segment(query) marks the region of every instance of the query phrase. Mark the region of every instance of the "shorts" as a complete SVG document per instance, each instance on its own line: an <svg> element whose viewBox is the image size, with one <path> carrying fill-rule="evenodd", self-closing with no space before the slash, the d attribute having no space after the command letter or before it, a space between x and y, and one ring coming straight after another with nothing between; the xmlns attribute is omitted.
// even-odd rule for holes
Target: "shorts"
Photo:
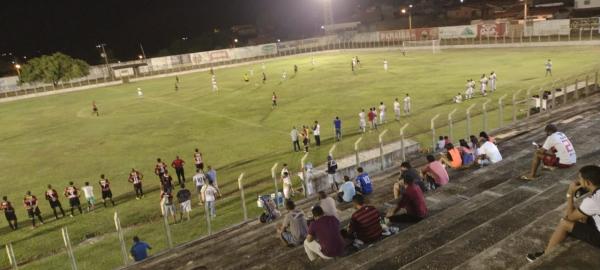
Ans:
<svg viewBox="0 0 600 270"><path fill-rule="evenodd" d="M51 209L52 208L61 207L61 205L60 201L56 200L57 201L49 201Z"/></svg>
<svg viewBox="0 0 600 270"><path fill-rule="evenodd" d="M5 212L5 216L7 220L17 220L17 218L15 212Z"/></svg>
<svg viewBox="0 0 600 270"><path fill-rule="evenodd" d="M175 208L173 204L169 204L171 205L164 205L164 215L168 216L169 215L175 215Z"/></svg>
<svg viewBox="0 0 600 270"><path fill-rule="evenodd" d="M588 216L586 223L576 222L575 223L572 230L569 234L572 237L588 243L596 247L600 247L600 232L597 227L593 218Z"/></svg>
<svg viewBox="0 0 600 270"><path fill-rule="evenodd" d="M91 205L94 205L96 200L95 201L95 197L94 196L90 196L92 197L86 198L87 203Z"/></svg>
<svg viewBox="0 0 600 270"><path fill-rule="evenodd" d="M551 167L564 168L568 168L574 165L572 164L562 164L560 163L560 159L553 154L544 154L544 156L542 160L544 165L547 166Z"/></svg>
<svg viewBox="0 0 600 270"><path fill-rule="evenodd" d="M102 191L102 198L103 200L107 198L111 198L112 200L113 194L112 196L112 191L110 190L106 190L108 191Z"/></svg>
<svg viewBox="0 0 600 270"><path fill-rule="evenodd" d="M196 191L200 193L202 189L203 185L199 185L201 186L196 186Z"/></svg>
<svg viewBox="0 0 600 270"><path fill-rule="evenodd" d="M182 212L185 213L191 212L191 202L192 201L188 200L182 203L180 203L180 207Z"/></svg>
<svg viewBox="0 0 600 270"><path fill-rule="evenodd" d="M40 215L41 213L39 209L39 207L34 208L28 209L27 210L27 211L29 218L34 218L35 215Z"/></svg>
<svg viewBox="0 0 600 270"><path fill-rule="evenodd" d="M80 205L80 201L78 197L74 197L76 198L70 198L69 201L71 207L79 207Z"/></svg>
<svg viewBox="0 0 600 270"><path fill-rule="evenodd" d="M195 165L197 170L198 169L202 170L204 169L204 165L201 161L201 163L196 163Z"/></svg>
<svg viewBox="0 0 600 270"><path fill-rule="evenodd" d="M285 231L281 233L281 237L288 245L299 246L304 241L299 241L289 232Z"/></svg>

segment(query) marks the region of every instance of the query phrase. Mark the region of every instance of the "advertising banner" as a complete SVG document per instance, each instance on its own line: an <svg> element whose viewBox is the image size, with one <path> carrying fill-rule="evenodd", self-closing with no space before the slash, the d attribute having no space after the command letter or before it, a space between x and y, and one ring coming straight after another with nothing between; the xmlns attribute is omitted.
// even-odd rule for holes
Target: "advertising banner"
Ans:
<svg viewBox="0 0 600 270"><path fill-rule="evenodd" d="M438 38L438 28L417 28L410 30L406 29L400 30L386 31L382 31L378 32L380 42L392 42L414 40L418 41L423 40L430 40Z"/></svg>
<svg viewBox="0 0 600 270"><path fill-rule="evenodd" d="M218 62L232 60L232 55L230 51L231 50L225 49L223 50L209 51L208 53L210 62Z"/></svg>
<svg viewBox="0 0 600 270"><path fill-rule="evenodd" d="M581 29L583 30L598 29L600 24L600 17L592 17L588 18L571 18L570 21L570 28L573 29Z"/></svg>
<svg viewBox="0 0 600 270"><path fill-rule="evenodd" d="M537 36L541 36L564 35L568 35L570 32L570 20L566 19L561 20L557 20L535 21L534 20L533 25L528 25L525 29L525 36L531 36L529 35Z"/></svg>
<svg viewBox="0 0 600 270"><path fill-rule="evenodd" d="M438 34L441 39L465 38L475 38L477 35L477 27L473 25L465 25L461 26L441 27L438 28Z"/></svg>
<svg viewBox="0 0 600 270"><path fill-rule="evenodd" d="M478 24L477 27L478 32L477 30L478 37L496 37L496 36L500 37L505 36L507 32L506 29L506 24L504 23L489 23L487 24Z"/></svg>

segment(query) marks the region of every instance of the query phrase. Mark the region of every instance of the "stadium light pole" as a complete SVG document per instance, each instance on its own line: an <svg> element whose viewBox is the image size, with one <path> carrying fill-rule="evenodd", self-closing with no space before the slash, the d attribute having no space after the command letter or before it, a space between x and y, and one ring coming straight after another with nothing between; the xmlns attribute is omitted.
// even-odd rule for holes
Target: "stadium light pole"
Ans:
<svg viewBox="0 0 600 270"><path fill-rule="evenodd" d="M412 31L412 9L413 5L411 4L408 9L404 8L401 10L402 14L406 14L408 11L409 26L409 30Z"/></svg>
<svg viewBox="0 0 600 270"><path fill-rule="evenodd" d="M333 14L332 7L332 0L323 0L323 7L324 21L324 25L330 25L334 24Z"/></svg>
<svg viewBox="0 0 600 270"><path fill-rule="evenodd" d="M21 71L20 73L21 65L19 64L15 64L14 66L17 72L18 77L20 78L21 76Z"/></svg>
<svg viewBox="0 0 600 270"><path fill-rule="evenodd" d="M112 79L112 72L110 72L110 68L108 59L107 54L105 50L105 48L106 44L102 43L97 45L96 44L96 48L98 48L102 50L101 56L104 58L107 71L108 74L111 79Z"/></svg>

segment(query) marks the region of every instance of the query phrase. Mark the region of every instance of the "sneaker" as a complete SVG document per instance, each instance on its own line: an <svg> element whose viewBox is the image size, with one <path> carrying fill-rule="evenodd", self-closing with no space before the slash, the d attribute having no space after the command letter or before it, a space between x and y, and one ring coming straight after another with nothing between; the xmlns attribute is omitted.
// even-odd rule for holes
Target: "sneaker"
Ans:
<svg viewBox="0 0 600 270"><path fill-rule="evenodd" d="M526 256L526 258L530 263L535 261L535 260L545 254L543 253L545 252L538 252L534 253L531 253Z"/></svg>

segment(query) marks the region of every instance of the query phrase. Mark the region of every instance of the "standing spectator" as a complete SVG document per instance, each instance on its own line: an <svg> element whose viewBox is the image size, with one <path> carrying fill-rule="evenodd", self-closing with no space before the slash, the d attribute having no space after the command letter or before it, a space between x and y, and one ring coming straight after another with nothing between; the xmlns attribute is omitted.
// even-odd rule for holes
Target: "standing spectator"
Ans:
<svg viewBox="0 0 600 270"><path fill-rule="evenodd" d="M284 173L288 173L288 175L292 175L291 174L288 167L287 163L285 163L281 166L283 166L280 173L281 177L285 176L284 175Z"/></svg>
<svg viewBox="0 0 600 270"><path fill-rule="evenodd" d="M101 189L102 201L105 208L106 206L106 202L107 198L111 202L112 206L116 206L112 198L113 196L110 185L110 181L107 177L106 179L104 174L101 174L99 182Z"/></svg>
<svg viewBox="0 0 600 270"><path fill-rule="evenodd" d="M338 202L351 202L356 192L355 186L352 180L348 176L344 176L344 184L341 185L338 194Z"/></svg>
<svg viewBox="0 0 600 270"><path fill-rule="evenodd" d="M69 200L70 208L70 213L71 211L70 217L74 217L74 209L77 208L81 215L83 212L81 207L80 198L79 200L80 195L78 189L75 187L73 182L69 182L69 186L66 187L64 192L65 198L66 196Z"/></svg>
<svg viewBox="0 0 600 270"><path fill-rule="evenodd" d="M491 141L485 138L480 139L480 145L482 145L478 148L477 155L478 153L477 162L481 166L489 165L494 164L501 161L502 157L496 145Z"/></svg>
<svg viewBox="0 0 600 270"><path fill-rule="evenodd" d="M534 155L531 167L530 174L521 177L525 180L535 179L538 167L542 162L545 167L554 168L568 168L576 164L576 153L574 148L568 137L563 133L558 131L557 126L550 124L546 126L545 130L547 137L543 145L537 149Z"/></svg>
<svg viewBox="0 0 600 270"><path fill-rule="evenodd" d="M336 162L331 155L328 155L327 160L327 168L328 180L329 184L333 191L339 190L338 189L338 183L336 177L336 172L338 168L338 166Z"/></svg>
<svg viewBox="0 0 600 270"><path fill-rule="evenodd" d="M442 163L455 169L459 169L461 168L463 163L461 155L459 149L455 147L452 143L448 143L445 147L447 151L446 154L441 156L440 160Z"/></svg>
<svg viewBox="0 0 600 270"><path fill-rule="evenodd" d="M309 135L304 130L301 134L302 139L303 141L304 151L306 154L309 150Z"/></svg>
<svg viewBox="0 0 600 270"><path fill-rule="evenodd" d="M4 210L5 217L8 223L9 223L9 227L13 230L17 230L18 226L17 218L14 207L12 205L10 201L9 202L7 196L3 196L3 200L0 204L0 209Z"/></svg>
<svg viewBox="0 0 600 270"><path fill-rule="evenodd" d="M337 115L333 122L335 130L335 133L336 141L340 141L342 137L341 127L342 123L338 116Z"/></svg>
<svg viewBox="0 0 600 270"><path fill-rule="evenodd" d="M552 76L552 69L553 65L551 59L548 59L546 63L545 64L545 68L546 72L545 73L545 77L549 76L548 75Z"/></svg>
<svg viewBox="0 0 600 270"><path fill-rule="evenodd" d="M359 245L366 243L371 243L380 239L382 232L382 228L380 222L380 216L379 211L375 207L365 204L365 200L364 196L357 194L352 198L353 206L356 210L352 215L348 228L347 233L342 232L342 234L346 234L346 238L352 240ZM361 242L355 241L360 240Z"/></svg>
<svg viewBox="0 0 600 270"><path fill-rule="evenodd" d="M35 219L36 215L40 222L40 224L44 224L43 219L41 215L41 212L38 206L38 202L37 198L33 195L32 195L30 191L27 191L25 196L23 200L24 206L28 214L28 215L32 222L32 227L35 228L36 226Z"/></svg>
<svg viewBox="0 0 600 270"><path fill-rule="evenodd" d="M446 144L446 140L442 137L444 136L439 136L438 138L437 145L435 146L438 148L434 150L436 151L440 151L444 149Z"/></svg>
<svg viewBox="0 0 600 270"><path fill-rule="evenodd" d="M303 131L305 135L305 136L308 140L308 144L310 144L310 136L311 130L308 125L303 125Z"/></svg>
<svg viewBox="0 0 600 270"><path fill-rule="evenodd" d="M172 162L171 166L174 168L178 179L178 182L181 186L181 184L185 183L185 179L184 170L185 161L183 160L178 156L176 156L176 159L172 161Z"/></svg>
<svg viewBox="0 0 600 270"><path fill-rule="evenodd" d="M420 221L426 217L428 212L422 190L414 183L414 178L410 175L406 175L404 179L404 187L405 191L402 196L396 207L389 211L386 216L391 223L415 223ZM406 213L402 214L397 214L400 209L406 209Z"/></svg>
<svg viewBox="0 0 600 270"><path fill-rule="evenodd" d="M209 180L208 184L203 187L202 195L202 199L206 204L207 209L209 212L212 219L216 218L216 205L215 207L216 198L221 196L219 189L214 186L214 182L211 180Z"/></svg>
<svg viewBox="0 0 600 270"><path fill-rule="evenodd" d="M368 195L368 194L372 193L372 185L371 180L368 174L369 173L364 172L363 168L358 166L357 170L358 174L359 174L356 179L356 188L358 192L364 195Z"/></svg>
<svg viewBox="0 0 600 270"><path fill-rule="evenodd" d="M408 177L412 177L414 179L414 183L418 185L421 188L422 192L427 192L428 188L422 180L420 175L417 170L413 168L410 162L406 161L401 164L400 168L401 174L397 181L394 185L393 189L394 195L394 199L398 199L405 190L405 183L404 179Z"/></svg>
<svg viewBox="0 0 600 270"><path fill-rule="evenodd" d="M290 133L291 139L293 146L294 152L300 151L299 137L299 133L295 126L294 126L291 131Z"/></svg>
<svg viewBox="0 0 600 270"><path fill-rule="evenodd" d="M282 180L283 186L283 190L284 198L287 200L291 199L292 195L293 197L294 192L291 179L288 172L283 172Z"/></svg>
<svg viewBox="0 0 600 270"><path fill-rule="evenodd" d="M203 160L203 156L201 152L200 153L198 148L196 148L195 151L194 155L193 155L196 168L197 169L203 170L204 168Z"/></svg>
<svg viewBox="0 0 600 270"><path fill-rule="evenodd" d="M159 158L157 158L157 163L155 166L155 174L160 178L158 179L162 181L162 177L167 171L167 165Z"/></svg>
<svg viewBox="0 0 600 270"><path fill-rule="evenodd" d="M307 237L304 243L305 251L310 261L313 261L319 257L323 259L331 259L334 257L342 256L344 252L344 241L339 231L340 225L339 221L334 217L324 215L323 209L319 206L312 207L312 213L315 220L310 224Z"/></svg>
<svg viewBox="0 0 600 270"><path fill-rule="evenodd" d="M379 124L382 125L386 122L385 115L386 117L386 107L383 102L380 102L379 111Z"/></svg>
<svg viewBox="0 0 600 270"><path fill-rule="evenodd" d="M89 212L95 209L95 198L93 190L93 187L89 185L89 182L85 182L83 187L80 189L83 191L87 204L87 211Z"/></svg>
<svg viewBox="0 0 600 270"><path fill-rule="evenodd" d="M308 232L308 228L307 223L304 212L300 209L295 209L295 203L291 200L286 200L285 206L288 212L284 218L283 223L278 225L277 231L283 243L289 247L293 247L301 245L306 238Z"/></svg>
<svg viewBox="0 0 600 270"><path fill-rule="evenodd" d="M173 196L171 192L171 190L161 190L161 208L163 216L168 220L169 215L170 216L174 217L173 218L174 223L177 223L175 206L173 200Z"/></svg>
<svg viewBox="0 0 600 270"><path fill-rule="evenodd" d="M376 113L374 112L374 108L370 108L370 110L368 114L368 118L371 126L371 130L373 129L377 129L376 117Z"/></svg>
<svg viewBox="0 0 600 270"><path fill-rule="evenodd" d="M410 114L411 110L411 98L408 93L407 93L403 101L404 103L404 111L405 115L406 115Z"/></svg>
<svg viewBox="0 0 600 270"><path fill-rule="evenodd" d="M133 184L135 195L136 193L136 199L140 200L139 199L144 197L142 186L142 184L143 174L133 168L132 169L129 176L128 181Z"/></svg>
<svg viewBox="0 0 600 270"><path fill-rule="evenodd" d="M151 249L152 249L151 246L146 243L141 241L138 237L139 236L134 236L133 239L134 243L132 247L131 248L130 253L133 258L135 262L141 261L147 258L148 256L147 251Z"/></svg>
<svg viewBox="0 0 600 270"><path fill-rule="evenodd" d="M318 121L314 121L315 124L313 128L313 133L315 138L316 146L320 146L321 143L320 138L320 123L319 125Z"/></svg>
<svg viewBox="0 0 600 270"><path fill-rule="evenodd" d="M59 209L62 214L62 218L66 216L59 199L59 196L56 190L52 188L51 184L47 185L48 189L45 194L46 200L48 200L49 204L53 211L55 218L58 219L58 215L56 209L56 208L60 208Z"/></svg>
<svg viewBox="0 0 600 270"><path fill-rule="evenodd" d="M336 219L340 220L338 213L338 211L336 205L335 200L327 195L328 194L323 191L319 191L318 193L319 197L319 203L318 205L323 209L324 215L331 216L335 217Z"/></svg>
<svg viewBox="0 0 600 270"><path fill-rule="evenodd" d="M202 197L201 192L203 187L207 181L207 177L206 176L200 169L196 169L196 173L193 177L193 181L195 185L197 194L199 201L199 205L203 205L202 201Z"/></svg>
<svg viewBox="0 0 600 270"><path fill-rule="evenodd" d="M427 159L428 163L422 170L422 172L426 180L430 187L429 190L435 189L448 183L449 179L448 173L441 162L435 159L433 155L427 155Z"/></svg>
<svg viewBox="0 0 600 270"><path fill-rule="evenodd" d="M188 221L190 220L191 204L191 192L186 188L184 183L181 183L180 188L181 189L177 192L176 196L180 205L181 210L180 213L180 220L184 221L183 220L183 215L185 214Z"/></svg>
<svg viewBox="0 0 600 270"><path fill-rule="evenodd" d="M218 188L217 173L215 169L213 169L209 164L207 174L208 180L212 180L213 184L214 187Z"/></svg>

